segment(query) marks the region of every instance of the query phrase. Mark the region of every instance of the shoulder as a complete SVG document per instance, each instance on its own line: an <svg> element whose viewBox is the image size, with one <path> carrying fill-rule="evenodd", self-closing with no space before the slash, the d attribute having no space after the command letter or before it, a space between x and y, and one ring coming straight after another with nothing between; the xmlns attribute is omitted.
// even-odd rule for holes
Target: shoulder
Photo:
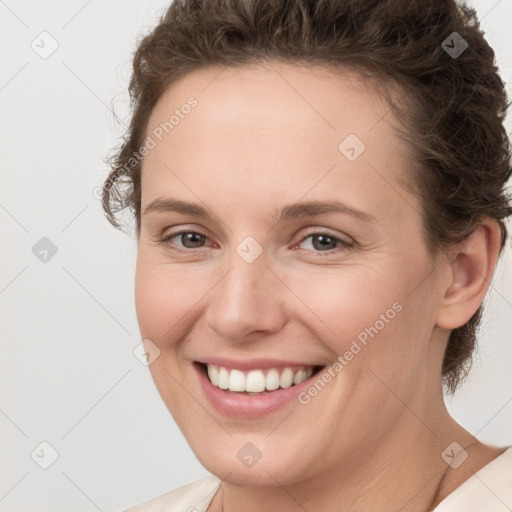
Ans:
<svg viewBox="0 0 512 512"><path fill-rule="evenodd" d="M488 512L504 512L509 511L512 504L512 445L495 459L480 469L449 495L435 508L433 512L454 512L462 510L466 512L478 512L484 510Z"/></svg>
<svg viewBox="0 0 512 512"><path fill-rule="evenodd" d="M170 491L162 495L123 511L124 512L203 512L206 511L221 483L220 479L214 476L209 476Z"/></svg>

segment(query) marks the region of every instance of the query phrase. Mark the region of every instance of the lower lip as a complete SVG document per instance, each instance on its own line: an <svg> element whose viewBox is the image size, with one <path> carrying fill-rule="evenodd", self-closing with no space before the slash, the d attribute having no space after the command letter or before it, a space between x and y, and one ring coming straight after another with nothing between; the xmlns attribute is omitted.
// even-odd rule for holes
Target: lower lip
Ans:
<svg viewBox="0 0 512 512"><path fill-rule="evenodd" d="M203 366L198 363L194 363L193 366L198 376L201 388L209 401L216 410L224 415L241 418L253 418L270 414L298 399L297 396L311 385L311 381L317 378L318 373L313 374L310 378L299 384L283 389L283 388L260 395L252 395L245 393L232 393L220 389L212 384L206 374Z"/></svg>

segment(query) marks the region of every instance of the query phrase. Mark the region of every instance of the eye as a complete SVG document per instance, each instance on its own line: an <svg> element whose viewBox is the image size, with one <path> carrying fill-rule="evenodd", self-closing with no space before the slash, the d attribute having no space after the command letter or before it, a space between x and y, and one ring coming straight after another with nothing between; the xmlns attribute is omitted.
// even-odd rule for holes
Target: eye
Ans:
<svg viewBox="0 0 512 512"><path fill-rule="evenodd" d="M311 239L302 249L315 252L322 256L340 252L335 249L340 248L342 250L347 249L353 246L353 242L346 240L327 231L319 231L310 233L301 239L298 246ZM183 230L176 232L167 234L161 238L160 242L165 244L171 250L178 252L192 252L196 249L201 249L204 245L208 237L202 233L190 230ZM180 245L183 249L179 249Z"/></svg>
<svg viewBox="0 0 512 512"><path fill-rule="evenodd" d="M334 235L326 231L317 231L309 234L301 239L299 245L305 243L308 239L312 239L306 243L306 250L313 250L314 252L325 253L320 255L331 255L340 251L333 250L339 248L346 249L352 247L354 244L340 237Z"/></svg>
<svg viewBox="0 0 512 512"><path fill-rule="evenodd" d="M160 241L168 246L172 250L183 252L187 252L181 250L174 247L173 246L179 245L174 239L178 240L182 245L183 249L196 249L201 248L204 243L207 239L206 235L198 232L182 230L178 232L169 234L162 237Z"/></svg>

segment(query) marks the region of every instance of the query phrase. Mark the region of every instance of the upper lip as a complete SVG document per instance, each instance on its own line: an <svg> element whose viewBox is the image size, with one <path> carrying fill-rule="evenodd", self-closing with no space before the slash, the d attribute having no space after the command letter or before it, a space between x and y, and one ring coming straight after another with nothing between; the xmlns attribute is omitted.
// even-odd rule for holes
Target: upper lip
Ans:
<svg viewBox="0 0 512 512"><path fill-rule="evenodd" d="M236 369L249 371L257 369L280 368L291 367L289 368L300 367L314 367L325 366L308 362L293 361L278 359L269 359L255 358L239 360L217 357L206 357L195 361L204 364L212 364L231 369Z"/></svg>

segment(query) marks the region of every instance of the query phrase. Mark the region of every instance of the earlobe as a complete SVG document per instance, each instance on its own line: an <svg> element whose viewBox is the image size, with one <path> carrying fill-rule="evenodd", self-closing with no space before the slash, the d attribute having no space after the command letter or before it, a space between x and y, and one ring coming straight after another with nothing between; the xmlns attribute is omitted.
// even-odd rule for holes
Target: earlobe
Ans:
<svg viewBox="0 0 512 512"><path fill-rule="evenodd" d="M448 274L449 278L437 316L437 326L447 329L454 329L463 325L471 318L481 304L491 282L496 264L499 256L501 240L501 230L498 222L493 219L485 219L465 240L452 258Z"/></svg>

